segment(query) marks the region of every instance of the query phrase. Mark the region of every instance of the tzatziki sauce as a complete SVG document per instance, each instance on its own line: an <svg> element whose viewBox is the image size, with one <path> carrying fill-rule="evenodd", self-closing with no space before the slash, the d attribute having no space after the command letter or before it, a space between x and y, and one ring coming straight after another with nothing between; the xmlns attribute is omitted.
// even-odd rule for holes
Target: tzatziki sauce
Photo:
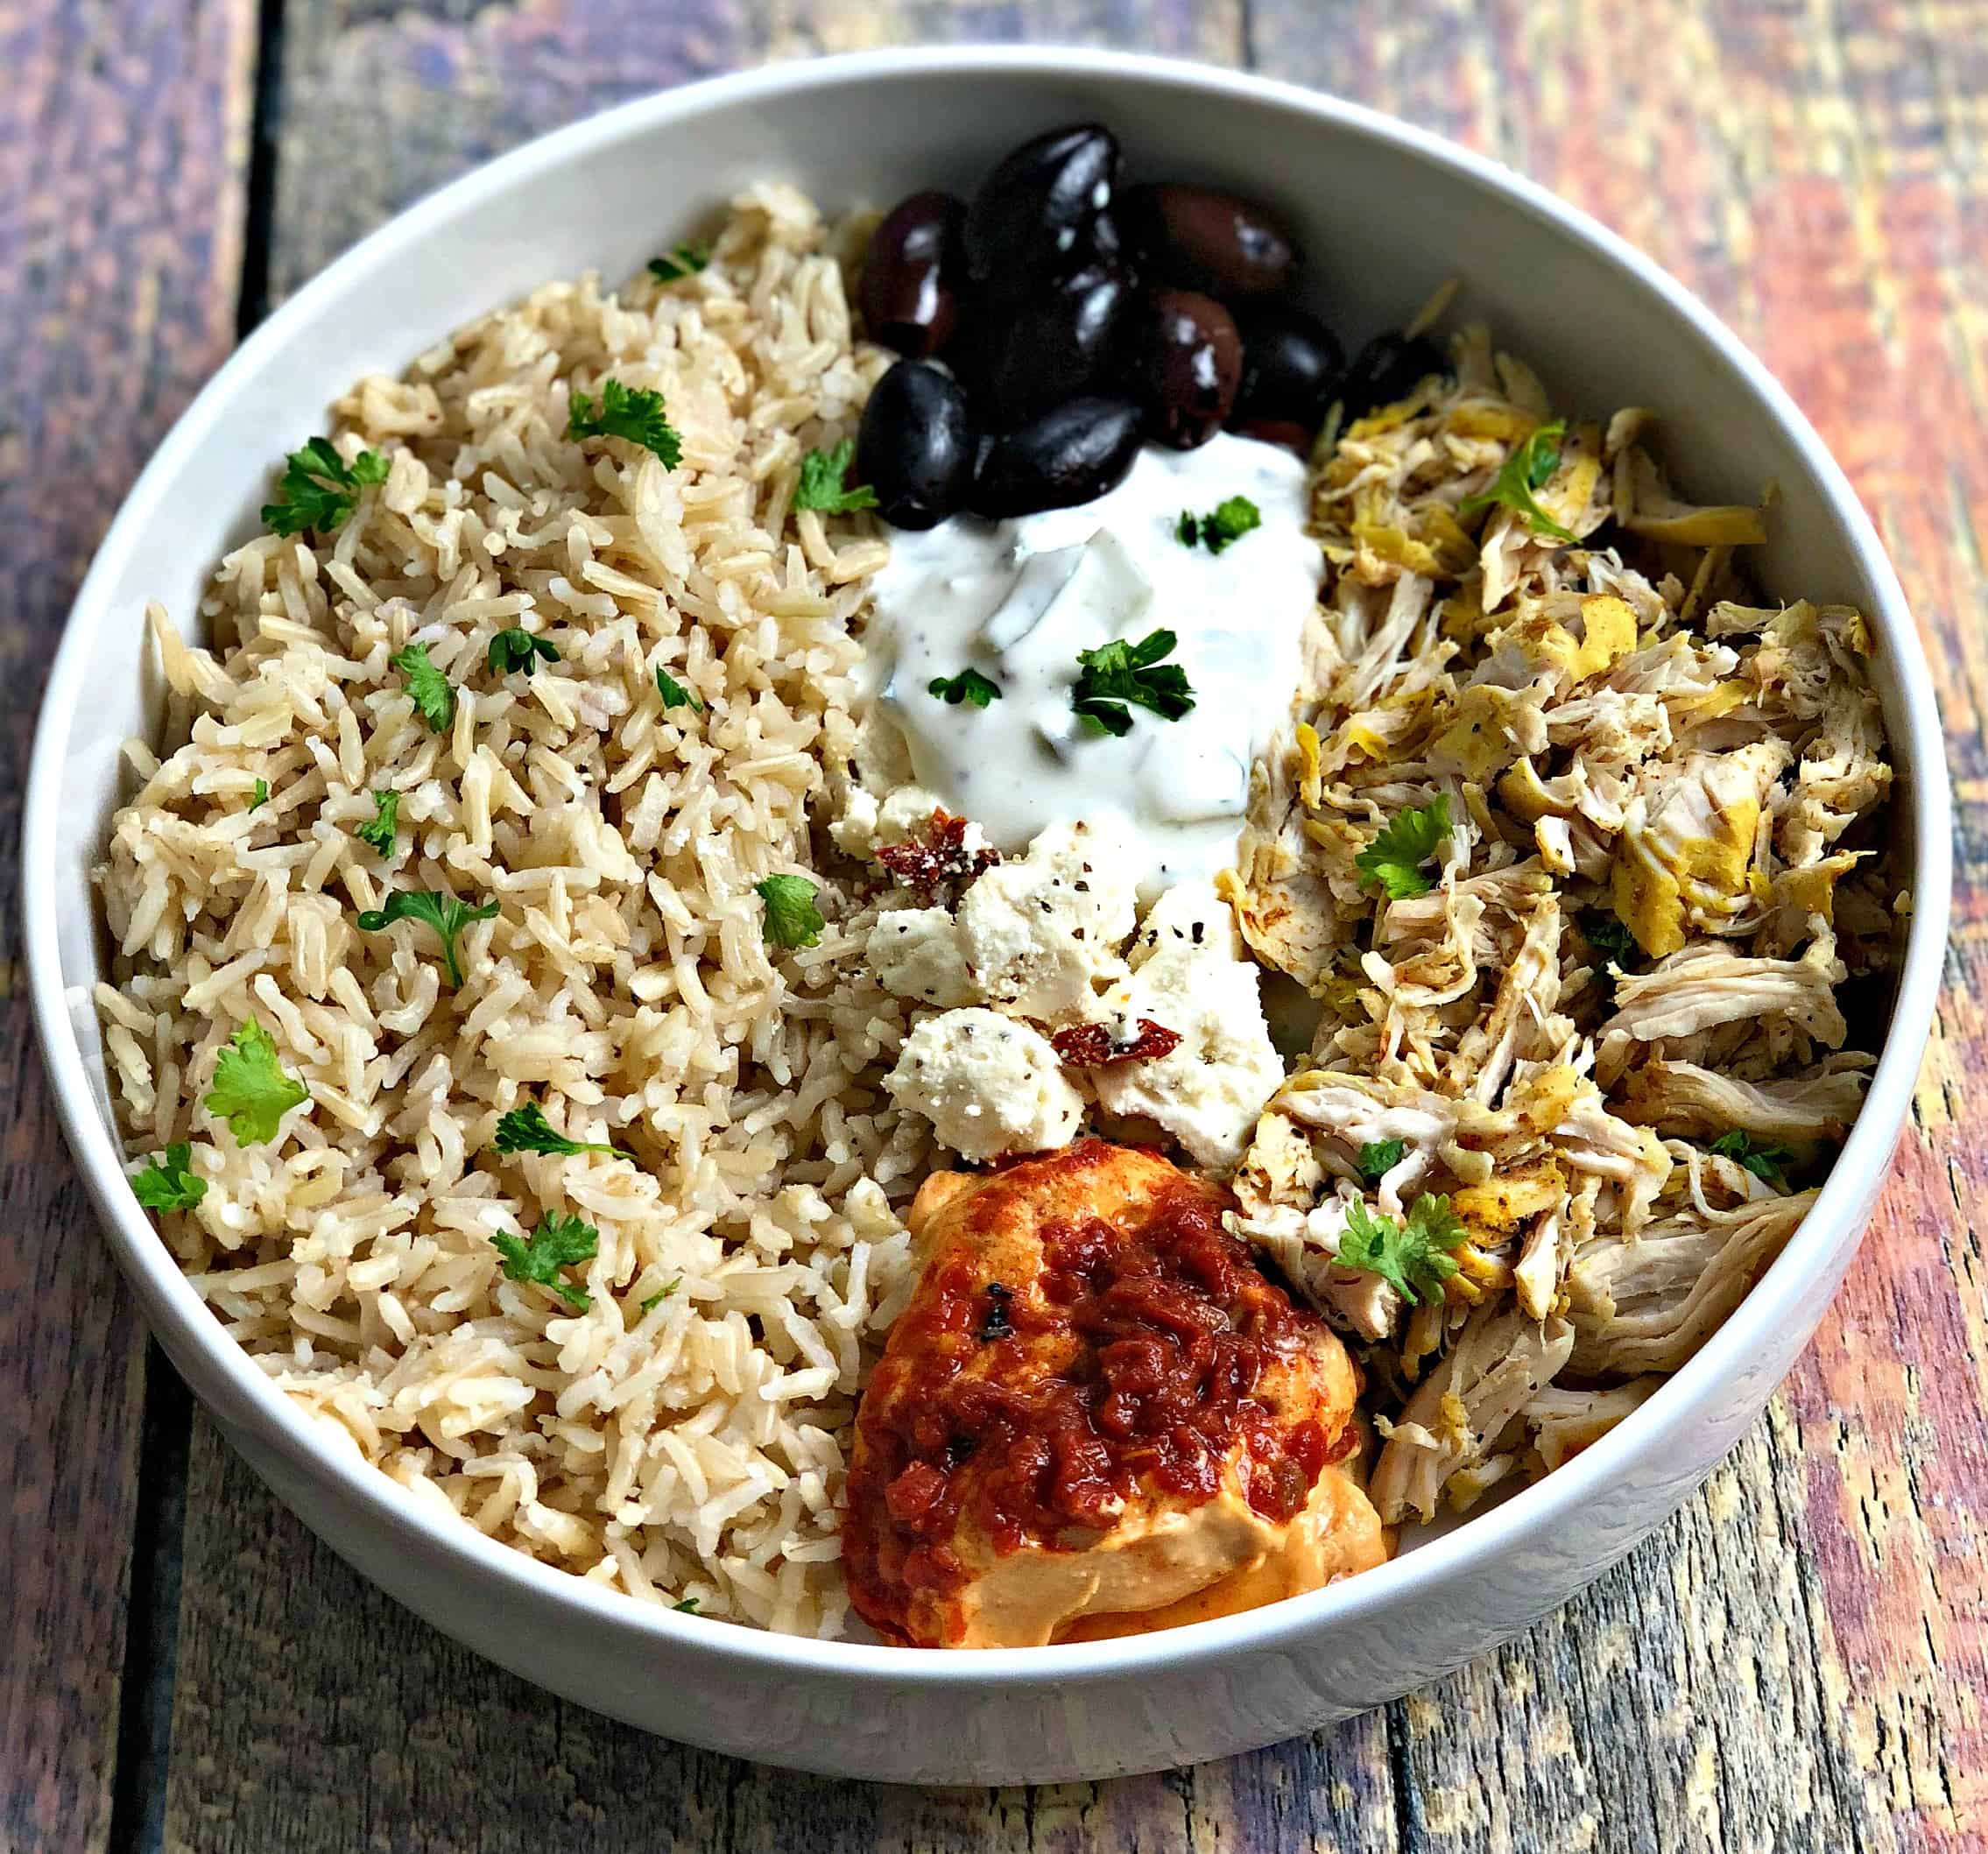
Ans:
<svg viewBox="0 0 1988 1854"><path fill-rule="evenodd" d="M1013 853L1054 821L1121 820L1146 867L1140 887L1148 896L1185 878L1209 878L1233 861L1253 762L1287 714L1300 676L1302 629L1317 600L1324 567L1320 546L1305 534L1307 466L1289 451L1223 433L1191 452L1145 447L1122 484L1089 504L995 522L957 515L925 532L891 531L891 559L877 577L864 641L875 697L905 737L917 781L950 810L976 821L997 848ZM1184 670L1195 703L1175 722L1134 704L1124 737L1101 732L1073 712L1080 653L1118 638L1135 645L1156 629L1174 631L1179 642L1164 660ZM1216 551L1180 539L1182 513L1201 517L1237 495L1256 505L1261 524ZM1001 691L983 707L947 701L929 687L972 669Z"/></svg>

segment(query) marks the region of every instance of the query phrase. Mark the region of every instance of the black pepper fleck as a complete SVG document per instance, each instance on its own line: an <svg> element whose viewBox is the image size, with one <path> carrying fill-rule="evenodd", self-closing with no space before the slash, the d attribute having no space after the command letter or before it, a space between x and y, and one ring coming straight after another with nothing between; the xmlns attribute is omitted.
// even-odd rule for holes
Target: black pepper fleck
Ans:
<svg viewBox="0 0 1988 1854"><path fill-rule="evenodd" d="M984 1290L990 1304L976 1336L984 1343L1013 1336L1014 1329L1010 1309L1013 1292L1003 1283L990 1282Z"/></svg>

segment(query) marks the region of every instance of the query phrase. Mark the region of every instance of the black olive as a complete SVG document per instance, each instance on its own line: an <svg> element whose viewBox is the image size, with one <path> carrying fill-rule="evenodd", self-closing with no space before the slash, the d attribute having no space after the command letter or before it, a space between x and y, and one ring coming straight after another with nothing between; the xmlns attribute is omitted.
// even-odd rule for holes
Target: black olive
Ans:
<svg viewBox="0 0 1988 1854"><path fill-rule="evenodd" d="M1163 280L1231 301L1265 298L1288 290L1301 264L1300 253L1291 238L1260 206L1216 189L1162 183L1131 188L1124 201L1123 214L1136 257L1151 274Z"/></svg>
<svg viewBox="0 0 1988 1854"><path fill-rule="evenodd" d="M1015 149L998 164L975 195L967 211L962 236L969 265L974 277L1033 280L1046 271L1077 270L1093 255L1097 222L1110 204L1121 162L1116 137L1099 124L1079 124L1044 133Z"/></svg>
<svg viewBox="0 0 1988 1854"><path fill-rule="evenodd" d="M856 480L874 489L882 518L900 529L928 529L960 508L970 481L976 447L964 392L955 380L934 368L906 359L893 365L873 389L861 420L856 460Z"/></svg>
<svg viewBox="0 0 1988 1854"><path fill-rule="evenodd" d="M1316 434L1315 427L1286 420L1266 419L1232 420L1231 428L1239 435L1287 449L1303 458L1308 458Z"/></svg>
<svg viewBox="0 0 1988 1854"><path fill-rule="evenodd" d="M1260 312L1244 322L1242 378L1231 417L1233 422L1271 420L1301 425L1315 431L1337 391L1344 369L1343 352L1336 338L1316 318L1298 308L1280 307Z"/></svg>
<svg viewBox="0 0 1988 1854"><path fill-rule="evenodd" d="M1011 429L1085 391L1105 372L1131 293L1130 281L1116 270L1091 264L1066 278L1049 281L1026 293L983 289L969 300L969 323L959 342L955 363L972 395L977 417L991 429Z"/></svg>
<svg viewBox="0 0 1988 1854"><path fill-rule="evenodd" d="M1448 372L1447 363L1440 351L1428 341L1391 331L1374 337L1357 352L1346 370L1339 393L1346 419L1356 419L1378 406L1403 398L1429 374Z"/></svg>
<svg viewBox="0 0 1988 1854"><path fill-rule="evenodd" d="M958 310L956 286L961 267L959 240L965 208L955 197L940 191L917 193L899 203L876 229L864 258L858 300L870 338L912 358L926 358L942 349L955 327Z"/></svg>
<svg viewBox="0 0 1988 1854"><path fill-rule="evenodd" d="M1139 448L1143 420L1140 407L1124 400L1088 396L1068 401L1026 426L997 437L984 453L969 496L970 506L978 513L995 519L1080 504L1095 499L1124 481Z"/></svg>
<svg viewBox="0 0 1988 1854"><path fill-rule="evenodd" d="M1173 448L1188 450L1206 442L1223 425L1234 404L1242 368L1243 346L1234 321L1227 309L1209 296L1189 290L1165 288L1153 292L1144 305L1133 350L1145 398L1153 412L1154 435Z"/></svg>

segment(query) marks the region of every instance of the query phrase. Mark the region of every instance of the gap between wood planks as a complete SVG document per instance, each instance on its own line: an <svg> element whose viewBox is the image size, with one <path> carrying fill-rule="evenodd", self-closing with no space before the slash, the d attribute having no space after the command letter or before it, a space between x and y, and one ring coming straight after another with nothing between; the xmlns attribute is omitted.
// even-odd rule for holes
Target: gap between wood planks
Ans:
<svg viewBox="0 0 1988 1854"><path fill-rule="evenodd" d="M143 1415L124 1645L107 1841L108 1854L158 1854L164 1847L167 1781L171 1760L193 1400L187 1387L154 1339L147 1336L143 1370ZM235 328L237 345L268 314L278 129L281 106L284 0L257 0L256 52L243 250Z"/></svg>

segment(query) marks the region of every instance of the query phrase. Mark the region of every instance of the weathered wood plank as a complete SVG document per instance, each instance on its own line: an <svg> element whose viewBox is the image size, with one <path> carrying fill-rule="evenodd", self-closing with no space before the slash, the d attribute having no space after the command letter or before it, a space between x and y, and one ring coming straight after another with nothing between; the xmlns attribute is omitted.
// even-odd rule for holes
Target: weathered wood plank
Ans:
<svg viewBox="0 0 1988 1854"><path fill-rule="evenodd" d="M1970 97L1982 75L1985 43L1931 5L1873 3L1830 12L1681 1L1484 11L1453 0L1402 20L1382 10L1351 9L1333 33L1287 0L1258 10L1258 58L1284 74L1371 98L1508 160L1596 213L1697 288L1760 352L1818 425L1879 520L1921 624L1942 689L1960 807L1961 878L1954 978L1921 1084L1918 1117L1861 1260L1773 1413L1767 1451L1745 1450L1722 1477L1745 1512L1773 1518L1788 1557L1761 1556L1755 1578L1725 1550L1646 1563L1645 1611L1629 1639L1695 1666L1687 1692L1741 1699L1732 1655L1755 1660L1766 1706L1702 1708L1690 1731L1710 1734L1685 1764L1665 1749L1669 1723L1646 1703L1613 1710L1611 1683L1576 1689L1576 1725L1621 1751L1617 1784L1667 1771L1716 1845L1835 1844L1955 1846L1984 1811L1984 1608L1977 1550L1988 1495L1988 1326L1981 1302L1981 1251L1968 1213L1984 1155L1958 1105L1983 1077L1984 698L1987 606L1976 525L1988 491L1988 402L1982 321L1984 189ZM1730 1611L1709 1660L1692 1644L1710 1613L1676 1624L1660 1582L1710 1576ZM1509 1686L1489 1667L1465 1675L1479 1717ZM1794 1720L1803 1757L1767 1754ZM1606 1646L1583 1635L1555 1671Z"/></svg>
<svg viewBox="0 0 1988 1854"><path fill-rule="evenodd" d="M252 57L253 0L80 0L0 15L8 87L0 123L0 529L8 539L0 569L0 1041L5 1130L0 1170L8 1232L0 1244L0 1450L8 1489L0 1533L0 1845L53 1854L103 1847L109 1831L125 1620L125 1582L143 1399L141 1333L62 1147L18 990L17 830L26 754L46 666L69 600L110 512L165 426L233 340L243 203L241 148Z"/></svg>
<svg viewBox="0 0 1988 1854"><path fill-rule="evenodd" d="M1503 156L1584 203L1688 279L1759 347L1815 418L1876 511L1930 637L1949 706L1967 859L1956 976L1898 1176L1839 1304L1770 1419L1657 1540L1521 1643L1387 1713L1230 1765L1124 1783L1025 1793L902 1793L814 1782L658 1745L545 1698L407 1621L307 1539L204 1429L196 1440L170 1829L173 1845L217 1850L673 1845L730 1849L1190 1847L1383 1849L1963 1847L1984 1808L1982 1525L1988 1428L1981 1254L1962 1211L1988 1161L1960 1106L1983 1074L1984 701L1988 635L1971 511L1987 486L1978 106L1988 45L1929 4L1862 4L1825 13L1724 0L1571 0L1533 9L1272 0L1214 8L1094 0L1036 4L722 0L631 9L579 0L478 11L449 0L422 13L292 0L272 280L280 293L410 195L530 133L641 88L760 57L937 37L1091 39L1237 59L1385 106Z"/></svg>

